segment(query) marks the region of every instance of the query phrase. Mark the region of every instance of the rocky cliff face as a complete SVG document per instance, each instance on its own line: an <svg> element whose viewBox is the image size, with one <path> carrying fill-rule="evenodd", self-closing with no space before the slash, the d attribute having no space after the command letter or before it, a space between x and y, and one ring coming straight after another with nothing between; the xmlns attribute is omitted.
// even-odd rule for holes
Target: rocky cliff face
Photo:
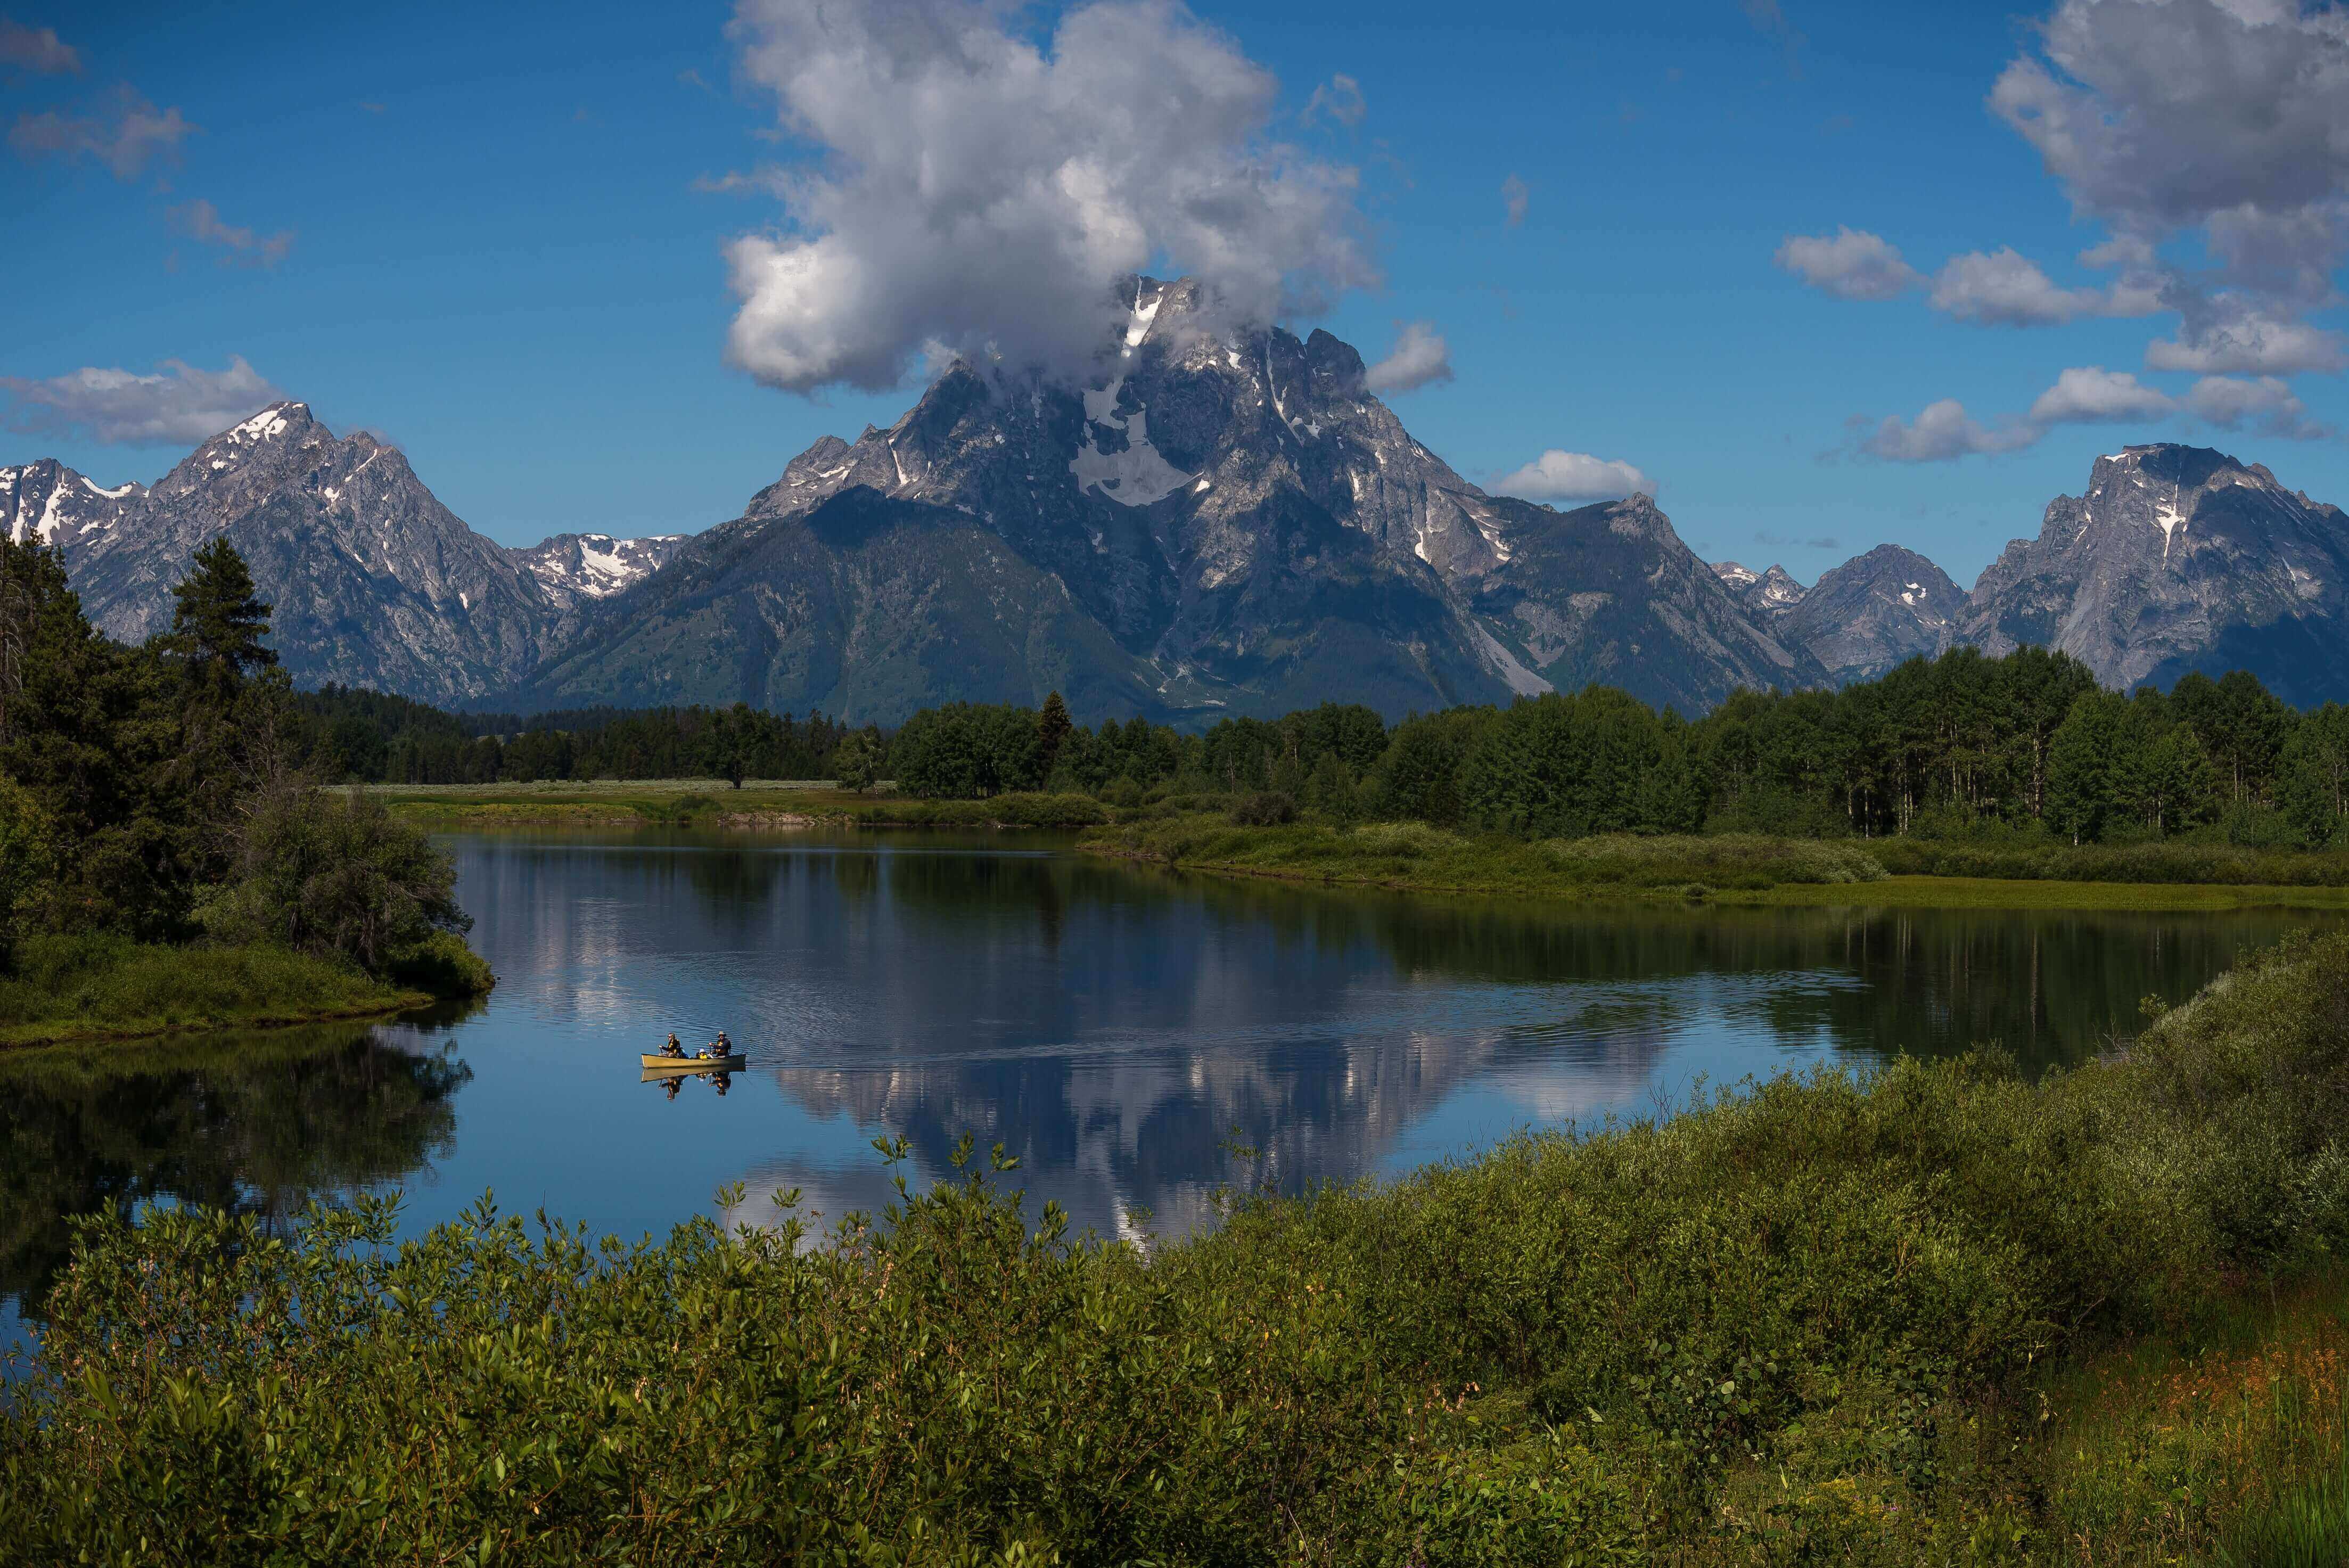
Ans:
<svg viewBox="0 0 2349 1568"><path fill-rule="evenodd" d="M35 542L78 552L91 539L109 529L146 494L145 488L133 483L106 488L51 458L26 464L0 467L0 522L12 543Z"/></svg>
<svg viewBox="0 0 2349 1568"><path fill-rule="evenodd" d="M1807 590L1781 566L1775 564L1760 574L1735 562L1714 563L1713 571L1741 606L1756 616L1770 618L1799 604Z"/></svg>
<svg viewBox="0 0 2349 1568"><path fill-rule="evenodd" d="M2038 538L2013 541L1982 576L1954 628L1954 637L1997 655L2026 641L2054 647L2079 657L2108 686L2167 685L2186 672L2250 669L2286 701L2306 704L2349 695L2349 520L2341 510L2285 489L2268 470L2207 449L2164 444L2130 447L2095 461L2085 497L2060 496L2047 508Z"/></svg>
<svg viewBox="0 0 2349 1568"><path fill-rule="evenodd" d="M1968 597L1938 566L1916 552L1885 544L1831 570L1777 618L1775 629L1815 656L1837 685L1876 678L1914 656L1933 656L1951 644L1952 622L1964 611Z"/></svg>
<svg viewBox="0 0 2349 1568"><path fill-rule="evenodd" d="M481 696L508 683L544 653L563 618L557 605L512 553L471 532L421 484L400 452L363 433L338 439L299 403L278 403L204 443L109 528L67 552L68 571L93 622L120 640L139 641L169 625L171 587L199 546L223 535L246 556L261 594L274 605L274 642L288 670L303 685L340 680L451 703Z"/></svg>
<svg viewBox="0 0 2349 1568"><path fill-rule="evenodd" d="M1613 678L1658 701L1712 701L1736 684L1796 678L1813 667L1756 628L1646 500L1566 514L1484 493L1426 451L1364 386L1361 357L1333 336L1233 327L1191 282L1127 284L1127 318L1090 387L1069 389L957 363L894 426L812 446L736 520L687 544L670 566L595 610L580 640L532 675L520 700L552 704L731 699L886 721L951 698L1030 702L1057 687L1081 716L1274 714L1328 699L1365 701L1391 714Z"/></svg>
<svg viewBox="0 0 2349 1568"><path fill-rule="evenodd" d="M277 403L207 441L153 486L102 487L50 460L0 470L0 513L15 539L36 538L58 547L92 622L118 639L138 642L170 624L171 591L198 547L223 535L246 556L262 597L274 606L274 644L296 682L359 684L441 702L461 702L505 689L561 643L577 625L583 608L647 576L676 551L681 535L636 541L572 534L516 552L475 534L438 502L398 451L363 433L339 439L299 402Z"/></svg>
<svg viewBox="0 0 2349 1568"><path fill-rule="evenodd" d="M616 595L649 576L675 556L689 535L680 534L622 539L600 534L564 534L553 536L536 545L512 553L556 605L568 612Z"/></svg>

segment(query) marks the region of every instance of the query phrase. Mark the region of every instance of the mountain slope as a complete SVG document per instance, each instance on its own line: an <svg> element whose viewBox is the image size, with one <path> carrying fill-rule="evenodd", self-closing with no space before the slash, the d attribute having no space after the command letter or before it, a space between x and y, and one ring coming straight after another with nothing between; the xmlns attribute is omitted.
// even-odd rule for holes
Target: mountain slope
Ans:
<svg viewBox="0 0 2349 1568"><path fill-rule="evenodd" d="M1888 543L1833 568L1775 619L1776 631L1815 656L1837 685L1878 677L1912 657L1935 655L1951 643L1952 623L1965 609L1968 597L1937 565L1916 552Z"/></svg>
<svg viewBox="0 0 2349 1568"><path fill-rule="evenodd" d="M147 494L144 487L132 483L107 489L51 458L26 464L0 467L0 521L9 540L20 544L30 540L76 552L87 546L85 536L103 533Z"/></svg>
<svg viewBox="0 0 2349 1568"><path fill-rule="evenodd" d="M2349 695L2349 515L2284 488L2269 471L2208 449L2158 443L2098 458L2085 497L2060 496L2048 506L2038 538L2013 541L1980 578L1954 633L1996 655L2027 641L2075 654L2108 686L2167 685L2187 672L2250 669L2281 697L2302 706Z"/></svg>
<svg viewBox="0 0 2349 1568"><path fill-rule="evenodd" d="M299 403L277 403L206 442L162 479L113 526L67 556L68 571L94 623L117 639L136 642L166 627L171 611L170 589L199 546L223 535L246 556L261 593L274 607L274 640L288 671L303 685L340 680L445 702L477 697L509 681L543 652L561 618L559 607L512 553L471 531L418 480L401 452L363 433L338 439Z"/></svg>
<svg viewBox="0 0 2349 1568"><path fill-rule="evenodd" d="M771 705L892 722L920 705L958 698L1031 702L1058 687L1081 716L1272 714L1334 697L1401 712L1545 690L1556 680L1625 679L1663 700L1710 701L1738 683L1798 677L1806 664L1753 625L1648 503L1567 514L1484 494L1422 447L1364 385L1361 357L1330 334L1233 328L1190 282L1127 284L1127 320L1092 387L1074 389L957 363L891 429L817 441L733 522L684 545L672 566L592 610L581 639L534 672L513 700L523 705L749 696Z"/></svg>

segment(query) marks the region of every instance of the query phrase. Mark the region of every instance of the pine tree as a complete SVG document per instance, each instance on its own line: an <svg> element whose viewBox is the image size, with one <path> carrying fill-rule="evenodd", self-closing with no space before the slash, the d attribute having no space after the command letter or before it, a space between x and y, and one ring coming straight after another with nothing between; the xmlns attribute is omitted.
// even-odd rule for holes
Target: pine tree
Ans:
<svg viewBox="0 0 2349 1568"><path fill-rule="evenodd" d="M1049 694L1038 719L1038 732L1040 757L1040 779L1050 780L1062 745L1073 726L1066 706L1060 693L1055 690Z"/></svg>
<svg viewBox="0 0 2349 1568"><path fill-rule="evenodd" d="M181 661L192 682L209 697L225 706L252 673L278 662L276 654L266 646L272 606L259 600L248 566L239 552L222 535L197 551L188 574L173 589L175 607L172 627L164 640L165 649Z"/></svg>

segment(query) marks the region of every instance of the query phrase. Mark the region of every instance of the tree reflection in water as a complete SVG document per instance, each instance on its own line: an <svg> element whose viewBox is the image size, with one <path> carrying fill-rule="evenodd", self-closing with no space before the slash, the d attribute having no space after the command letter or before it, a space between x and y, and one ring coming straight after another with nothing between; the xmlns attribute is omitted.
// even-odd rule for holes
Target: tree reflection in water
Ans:
<svg viewBox="0 0 2349 1568"><path fill-rule="evenodd" d="M131 1043L90 1054L43 1050L0 1056L0 1297L14 1297L32 1312L69 1252L70 1218L110 1202L197 1202L284 1220L298 1214L313 1198L399 1180L449 1149L454 1128L453 1096L472 1075L450 1041L429 1054L390 1047L369 1025L344 1024L260 1033Z"/></svg>

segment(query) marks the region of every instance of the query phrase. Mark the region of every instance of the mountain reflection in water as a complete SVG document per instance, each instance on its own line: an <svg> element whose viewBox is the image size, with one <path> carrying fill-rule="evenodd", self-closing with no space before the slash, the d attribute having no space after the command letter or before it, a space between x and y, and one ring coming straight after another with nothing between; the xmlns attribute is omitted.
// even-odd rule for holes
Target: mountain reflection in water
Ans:
<svg viewBox="0 0 2349 1568"><path fill-rule="evenodd" d="M475 940L502 981L478 1016L250 1041L125 1046L104 1070L31 1058L0 1060L0 1293L36 1293L62 1257L64 1218L113 1198L224 1201L280 1216L314 1193L402 1183L411 1225L449 1218L490 1187L505 1204L634 1235L709 1210L717 1188L745 1182L739 1219L771 1219L769 1193L793 1187L827 1220L891 1196L872 1137L906 1137L917 1184L947 1174L947 1153L965 1132L1017 1156L1032 1202L1057 1199L1081 1226L1181 1232L1203 1221L1220 1184L1344 1182L1456 1153L1524 1126L1650 1114L1682 1100L1700 1077L1722 1084L1826 1058L1863 1062L2000 1042L2031 1071L2081 1059L2135 1027L2143 996L2184 997L2248 947L2325 918L2271 913L2213 916L1534 906L1182 877L1083 857L1037 836L761 836L647 831L452 836ZM722 1099L709 1083L639 1085L636 1058L673 1029L692 1047L724 1028L751 1061Z"/></svg>

